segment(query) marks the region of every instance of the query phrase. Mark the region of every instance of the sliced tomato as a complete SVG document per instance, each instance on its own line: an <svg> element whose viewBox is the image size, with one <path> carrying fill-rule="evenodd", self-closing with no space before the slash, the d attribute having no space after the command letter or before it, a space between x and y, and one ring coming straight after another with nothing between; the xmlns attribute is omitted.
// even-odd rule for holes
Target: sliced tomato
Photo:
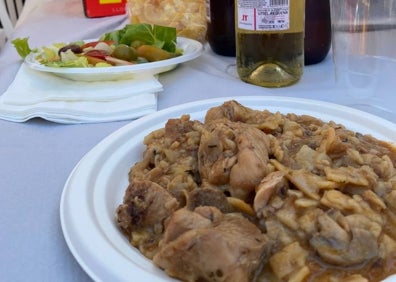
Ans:
<svg viewBox="0 0 396 282"><path fill-rule="evenodd" d="M105 60L95 57L85 55L85 56L90 64L95 65L98 63L108 63L112 64L109 62L108 62Z"/></svg>
<svg viewBox="0 0 396 282"><path fill-rule="evenodd" d="M86 43L80 47L83 49L90 47L94 48L99 42L103 42L110 46L111 45L115 43L114 41L110 40L106 40L102 41L95 41Z"/></svg>
<svg viewBox="0 0 396 282"><path fill-rule="evenodd" d="M102 60L106 60L107 53L101 50L90 50L84 53L85 56L94 57Z"/></svg>

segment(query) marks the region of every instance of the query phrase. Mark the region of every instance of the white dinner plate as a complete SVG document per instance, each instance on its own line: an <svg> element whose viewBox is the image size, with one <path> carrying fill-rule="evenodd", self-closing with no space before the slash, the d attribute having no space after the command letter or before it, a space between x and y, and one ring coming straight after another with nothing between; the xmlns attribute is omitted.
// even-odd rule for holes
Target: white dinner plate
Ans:
<svg viewBox="0 0 396 282"><path fill-rule="evenodd" d="M192 39L181 37L177 37L177 47L183 49L183 54L177 57L165 60L126 66L102 67L83 68L49 67L42 64L36 60L37 53L31 52L25 59L25 63L32 69L44 72L48 72L68 79L82 81L96 81L113 80L130 79L137 75L151 74L154 75L174 69L178 64L195 59L202 54L203 46L200 42Z"/></svg>
<svg viewBox="0 0 396 282"><path fill-rule="evenodd" d="M125 236L120 232L115 223L115 211L118 205L122 203L123 197L128 184L128 171L133 164L141 159L144 148L143 139L150 132L164 126L166 121L170 118L177 118L186 113L190 114L192 119L202 120L207 110L212 107L221 105L224 101L234 99L246 106L256 109L267 109L273 112L304 114L312 115L326 121L332 120L360 133L368 133L383 140L396 142L396 125L383 119L354 109L334 104L305 99L277 97L227 97L200 101L173 107L163 110L134 121L111 134L84 156L71 173L63 190L60 206L60 216L63 233L68 246L75 258L92 279L96 281L174 281L131 246ZM391 278L387 281L396 281L396 278Z"/></svg>

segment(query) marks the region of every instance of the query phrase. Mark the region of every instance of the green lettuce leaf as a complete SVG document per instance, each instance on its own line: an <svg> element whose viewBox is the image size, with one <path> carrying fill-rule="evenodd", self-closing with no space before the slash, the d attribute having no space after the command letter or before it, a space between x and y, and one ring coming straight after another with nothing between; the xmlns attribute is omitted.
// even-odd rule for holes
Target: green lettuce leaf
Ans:
<svg viewBox="0 0 396 282"><path fill-rule="evenodd" d="M86 57L76 57L74 60L62 61L48 62L44 65L51 67L88 67L90 66L88 61Z"/></svg>
<svg viewBox="0 0 396 282"><path fill-rule="evenodd" d="M149 45L153 45L157 47L161 48L169 52L175 52L176 48L176 40L177 36L176 29L172 27L168 27L164 26L141 23L142 24L130 24L126 25L123 29L110 32L103 35L100 39L107 40L112 40L116 42L116 44L125 44L130 46L133 41L139 41L145 44Z"/></svg>
<svg viewBox="0 0 396 282"><path fill-rule="evenodd" d="M14 46L18 54L23 58L24 58L29 55L32 51L32 50L29 45L28 40L28 38L17 38L11 41L11 42Z"/></svg>

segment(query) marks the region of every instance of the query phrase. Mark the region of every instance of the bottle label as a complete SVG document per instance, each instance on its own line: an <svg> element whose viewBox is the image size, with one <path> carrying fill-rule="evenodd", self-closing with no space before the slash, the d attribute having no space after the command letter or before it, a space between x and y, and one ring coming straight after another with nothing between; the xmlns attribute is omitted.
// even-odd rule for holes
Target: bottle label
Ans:
<svg viewBox="0 0 396 282"><path fill-rule="evenodd" d="M258 31L267 31L288 30L290 26L290 11L289 0L238 0L237 14L238 20L237 19L238 28L247 30Z"/></svg>

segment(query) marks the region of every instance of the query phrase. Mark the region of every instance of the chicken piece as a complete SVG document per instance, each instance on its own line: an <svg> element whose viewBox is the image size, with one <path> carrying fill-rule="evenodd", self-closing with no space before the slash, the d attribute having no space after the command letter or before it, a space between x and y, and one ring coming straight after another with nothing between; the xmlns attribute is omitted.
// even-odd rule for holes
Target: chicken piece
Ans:
<svg viewBox="0 0 396 282"><path fill-rule="evenodd" d="M252 280L269 250L270 245L265 235L253 224L243 217L232 214L221 214L215 207L200 207L193 212L186 209L179 210L170 219L165 230L164 239L160 244L160 251L154 256L153 261L156 265L165 270L168 275L186 281L235 281L246 282ZM209 216L210 226L207 220L196 218ZM176 235L173 229L179 230ZM193 216L193 220L187 219ZM178 232L184 229L185 232ZM169 233L174 234L169 237Z"/></svg>
<svg viewBox="0 0 396 282"><path fill-rule="evenodd" d="M283 116L278 112L274 114L267 110L260 111L256 110L246 107L235 101L231 100L224 103L223 105L209 109L205 117L205 123L211 122L217 120L226 119L230 121L237 122L241 122L253 125L263 131L267 133L274 132L278 132L282 131L281 127L284 122Z"/></svg>
<svg viewBox="0 0 396 282"><path fill-rule="evenodd" d="M208 110L205 116L205 123L207 123L211 121L222 119L227 119L231 121L241 121L245 122L245 121L250 119L250 116L255 112L251 109L243 106L239 103L235 101L228 101L223 104L223 105L216 107L214 107Z"/></svg>
<svg viewBox="0 0 396 282"><path fill-rule="evenodd" d="M193 130L193 126L196 121L191 121L189 115L184 115L179 118L175 119L169 119L165 125L165 131L164 135L168 144L171 144L176 141L181 141L185 138L185 134Z"/></svg>
<svg viewBox="0 0 396 282"><path fill-rule="evenodd" d="M207 124L202 130L200 143L198 151L198 166L201 177L204 183L206 181L214 185L223 185L229 183L229 177L232 166L236 163L237 159L236 155L237 151L237 147L235 143L235 135L228 121L216 122L218 123Z"/></svg>
<svg viewBox="0 0 396 282"><path fill-rule="evenodd" d="M261 180L267 173L267 165L269 157L269 139L266 134L254 127L245 124L232 122L225 120L217 120L217 121L206 125L201 136L201 141L198 152L198 159L199 171L203 182L206 181L213 185L229 185L229 190L231 196L245 200L249 197Z"/></svg>
<svg viewBox="0 0 396 282"><path fill-rule="evenodd" d="M245 128L240 128L238 136L235 138L238 146L237 163L231 168L230 177L231 195L240 199L247 200L249 196L267 173L267 165L269 158L270 149L269 148L269 138L261 131L253 127L249 127Z"/></svg>
<svg viewBox="0 0 396 282"><path fill-rule="evenodd" d="M144 181L135 181L131 182L126 191L123 203L117 209L117 223L124 232L129 233L134 230L141 228L152 227L157 224L162 225L164 220L178 208L178 202L168 191L154 182L142 180Z"/></svg>
<svg viewBox="0 0 396 282"><path fill-rule="evenodd" d="M199 212L188 211L185 209L180 209L174 212L171 218L166 222L165 227L166 231L163 238L160 243L160 246L166 245L168 243L176 239L181 235L186 232L194 229L211 227L213 223L219 221L222 216L221 212L215 208L208 208L200 214Z"/></svg>
<svg viewBox="0 0 396 282"><path fill-rule="evenodd" d="M273 115L268 111L262 111L254 110L250 108L246 107L234 100L232 100L224 103L220 106L209 109L206 114L205 119L205 123L221 119L226 119L230 121L237 122L241 122L249 124L256 124L265 122L267 119L271 119Z"/></svg>
<svg viewBox="0 0 396 282"><path fill-rule="evenodd" d="M132 245L138 248L147 258L152 258L156 251L164 230L164 221L178 208L179 204L177 200L165 189L153 182L145 180L142 181L136 180L131 182L127 189L124 197L123 204L119 205L116 211L116 218L117 224L121 230L125 233Z"/></svg>

